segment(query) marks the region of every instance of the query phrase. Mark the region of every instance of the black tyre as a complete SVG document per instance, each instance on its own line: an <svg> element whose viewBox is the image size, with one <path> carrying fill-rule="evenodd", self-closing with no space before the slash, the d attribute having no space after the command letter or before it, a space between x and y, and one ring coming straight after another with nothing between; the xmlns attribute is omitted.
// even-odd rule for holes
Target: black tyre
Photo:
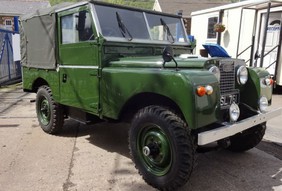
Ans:
<svg viewBox="0 0 282 191"><path fill-rule="evenodd" d="M38 90L36 98L36 110L39 123L42 129L46 132L50 134L54 134L58 133L61 129L63 125L64 121L63 111L62 107L53 100L51 89L47 86L41 86Z"/></svg>
<svg viewBox="0 0 282 191"><path fill-rule="evenodd" d="M149 185L161 190L174 190L184 185L188 180L193 170L195 150L192 137L185 122L175 114L159 106L148 106L148 107L141 109L134 117L129 133L129 146L131 153L132 159L143 178Z"/></svg>
<svg viewBox="0 0 282 191"><path fill-rule="evenodd" d="M242 132L231 137L230 136L230 141L231 143L229 147L227 149L234 152L243 152L253 148L260 143L265 133L266 127L266 123L262 123L264 124L260 124Z"/></svg>

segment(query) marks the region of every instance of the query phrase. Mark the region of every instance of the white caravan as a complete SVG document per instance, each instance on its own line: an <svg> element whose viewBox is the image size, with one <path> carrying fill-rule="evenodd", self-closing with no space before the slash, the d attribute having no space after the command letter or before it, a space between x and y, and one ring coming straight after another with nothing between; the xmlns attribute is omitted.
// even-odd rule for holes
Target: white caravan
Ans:
<svg viewBox="0 0 282 191"><path fill-rule="evenodd" d="M211 43L216 43L221 45L228 53L232 57L244 59L249 66L255 66L265 67L273 76L277 85L282 85L282 51L281 44L282 34L281 30L282 16L282 0L250 0L231 4L214 8L193 12L192 13L192 20L191 33L195 38L197 40L196 53L200 53L200 50L203 49L202 44ZM221 23L225 26L225 30L222 32L214 32L214 26L217 23Z"/></svg>

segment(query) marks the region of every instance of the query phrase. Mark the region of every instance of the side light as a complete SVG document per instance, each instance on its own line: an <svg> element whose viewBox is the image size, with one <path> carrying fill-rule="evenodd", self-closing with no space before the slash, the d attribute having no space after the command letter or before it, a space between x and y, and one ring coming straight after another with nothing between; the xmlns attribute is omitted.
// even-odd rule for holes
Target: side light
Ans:
<svg viewBox="0 0 282 191"><path fill-rule="evenodd" d="M240 66L237 71L237 79L238 83L242 85L246 84L246 83L248 79L248 71L246 67L244 66Z"/></svg>
<svg viewBox="0 0 282 191"><path fill-rule="evenodd" d="M206 89L206 93L207 95L211 95L213 92L213 87L209 85L208 85L204 88Z"/></svg>
<svg viewBox="0 0 282 191"><path fill-rule="evenodd" d="M274 82L273 79L272 79L268 77L266 77L263 81L266 86L270 86L273 85Z"/></svg>
<svg viewBox="0 0 282 191"><path fill-rule="evenodd" d="M196 91L198 96L202 97L203 96L206 94L206 90L205 87L201 86L198 86Z"/></svg>
<svg viewBox="0 0 282 191"><path fill-rule="evenodd" d="M197 95L201 97L205 95L211 95L213 92L213 87L210 85L206 85L208 86L203 87L205 86L198 86L196 90Z"/></svg>

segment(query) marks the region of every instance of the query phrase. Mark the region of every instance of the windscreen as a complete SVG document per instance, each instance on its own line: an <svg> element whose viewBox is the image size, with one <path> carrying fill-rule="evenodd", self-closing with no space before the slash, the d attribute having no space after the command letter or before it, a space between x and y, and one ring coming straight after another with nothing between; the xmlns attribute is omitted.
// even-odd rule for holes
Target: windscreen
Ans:
<svg viewBox="0 0 282 191"><path fill-rule="evenodd" d="M114 37L116 39L138 40L142 40L158 42L183 43L187 43L186 33L185 33L181 18L177 17L169 16L161 14L150 12L143 12L140 10L136 10L117 7L112 7L103 5L95 4L95 10L100 27L101 33L106 39Z"/></svg>
<svg viewBox="0 0 282 191"><path fill-rule="evenodd" d="M169 17L161 15L150 14L146 14L147 19L148 21L150 33L153 40L157 40L164 41L166 40L174 42L174 41L179 42L184 42L184 33L181 21L179 18Z"/></svg>
<svg viewBox="0 0 282 191"><path fill-rule="evenodd" d="M150 36L147 29L145 20L142 12L138 12L125 9L120 9L112 7L108 7L99 5L96 5L96 11L100 25L102 34L106 37L118 37L123 38L131 35L133 37L131 38L142 39L150 39Z"/></svg>

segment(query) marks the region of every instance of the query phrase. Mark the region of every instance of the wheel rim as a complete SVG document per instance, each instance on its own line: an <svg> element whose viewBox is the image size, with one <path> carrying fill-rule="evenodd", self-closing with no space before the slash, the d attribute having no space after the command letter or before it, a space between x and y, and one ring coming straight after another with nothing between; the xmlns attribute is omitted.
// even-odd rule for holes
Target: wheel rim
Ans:
<svg viewBox="0 0 282 191"><path fill-rule="evenodd" d="M48 101L46 97L43 96L40 100L39 102L39 106L38 111L41 123L44 125L48 125L50 121L51 112L50 107L49 101Z"/></svg>
<svg viewBox="0 0 282 191"><path fill-rule="evenodd" d="M168 139L164 132L160 127L155 124L148 124L143 127L141 132L139 133L137 143L138 153L141 160L141 161L148 171L157 176L162 176L166 174L169 170L172 164L172 159L171 144Z"/></svg>

